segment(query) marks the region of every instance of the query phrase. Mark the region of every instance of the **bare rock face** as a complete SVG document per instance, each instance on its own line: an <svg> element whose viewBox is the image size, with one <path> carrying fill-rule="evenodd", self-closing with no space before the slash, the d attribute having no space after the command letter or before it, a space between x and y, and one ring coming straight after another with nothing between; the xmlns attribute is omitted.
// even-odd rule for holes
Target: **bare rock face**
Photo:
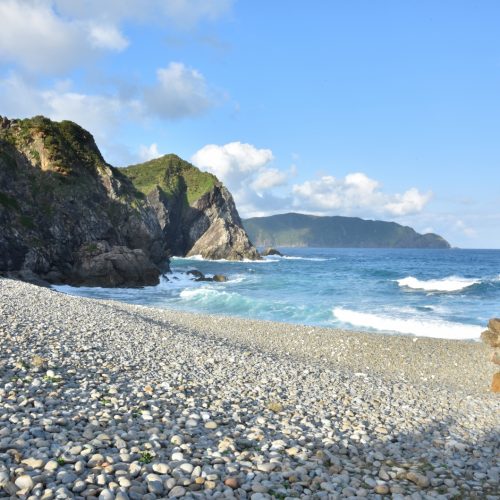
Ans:
<svg viewBox="0 0 500 500"><path fill-rule="evenodd" d="M135 286L157 282L160 270L167 270L168 256L162 231L155 213L144 195L135 189L127 177L104 161L91 134L72 122L54 122L42 116L24 120L1 120L0 133L0 273L14 277L45 280L51 283L110 286ZM99 249L99 255L82 255L82 247Z"/></svg>
<svg viewBox="0 0 500 500"><path fill-rule="evenodd" d="M122 246L110 246L107 242L102 241L85 245L80 249L77 262L75 266L76 281L78 285L78 275L81 280L81 284L88 286L113 287L138 287L150 285L155 285L159 283L159 269L148 258L142 249L132 249Z"/></svg>
<svg viewBox="0 0 500 500"><path fill-rule="evenodd" d="M243 260L244 259L257 260L261 257L250 241L241 221L231 194L213 175L198 169L175 155L165 155L163 157L123 169L124 174L130 178L136 187L146 195L150 204L154 209L163 232L165 242L171 254L178 256L188 256L199 255L207 259Z"/></svg>
<svg viewBox="0 0 500 500"><path fill-rule="evenodd" d="M188 217L188 224L189 230L187 236L187 256L200 255L206 259L212 259L241 260L245 259L256 260L260 259L258 252L252 244L243 228L231 194L223 185L217 184L207 193L194 203Z"/></svg>

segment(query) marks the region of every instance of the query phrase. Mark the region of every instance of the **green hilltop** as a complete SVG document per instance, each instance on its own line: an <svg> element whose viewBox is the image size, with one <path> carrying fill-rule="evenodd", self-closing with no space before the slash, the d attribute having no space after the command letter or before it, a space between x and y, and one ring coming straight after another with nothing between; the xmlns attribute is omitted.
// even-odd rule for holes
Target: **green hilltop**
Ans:
<svg viewBox="0 0 500 500"><path fill-rule="evenodd" d="M202 172L196 167L174 154L168 154L159 158L120 169L132 182L136 188L146 196L152 192L156 187L160 188L169 198L173 198L186 191L187 201L189 206L210 190L219 182L213 174Z"/></svg>
<svg viewBox="0 0 500 500"><path fill-rule="evenodd" d="M243 225L251 240L258 246L279 246L361 248L450 248L449 243L440 236L432 233L421 235L411 228L393 222L366 220L352 217L332 216L316 216L294 213L290 213L264 217L257 217L243 220Z"/></svg>

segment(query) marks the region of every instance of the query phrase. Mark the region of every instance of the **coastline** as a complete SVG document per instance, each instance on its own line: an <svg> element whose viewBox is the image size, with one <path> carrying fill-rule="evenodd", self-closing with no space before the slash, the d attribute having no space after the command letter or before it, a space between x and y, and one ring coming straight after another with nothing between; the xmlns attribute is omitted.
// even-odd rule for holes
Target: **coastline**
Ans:
<svg viewBox="0 0 500 500"><path fill-rule="evenodd" d="M77 497L136 498L171 496L261 498L281 497L340 498L358 495L376 498L390 493L401 498L432 493L447 498L460 495L472 498L495 498L499 469L496 461L498 397L487 392L492 373L485 345L475 342L383 335L181 312L71 296L18 281L0 279L0 311L2 394L5 428L0 437L0 473L4 490L48 491L48 499L61 487ZM44 435L26 436L25 418ZM35 356L43 360L36 367ZM43 447L37 439L52 445ZM143 460L147 451L152 460Z"/></svg>

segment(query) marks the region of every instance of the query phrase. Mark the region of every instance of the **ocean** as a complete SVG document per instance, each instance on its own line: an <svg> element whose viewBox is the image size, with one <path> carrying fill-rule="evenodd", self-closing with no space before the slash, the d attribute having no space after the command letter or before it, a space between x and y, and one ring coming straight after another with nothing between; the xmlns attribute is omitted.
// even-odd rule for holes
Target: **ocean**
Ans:
<svg viewBox="0 0 500 500"><path fill-rule="evenodd" d="M109 299L162 308L336 328L453 339L477 339L491 317L500 316L500 250L355 249L295 248L280 248L286 257L268 257L260 262L205 261L198 257L172 259L171 266L173 272L162 279L160 285L138 289L113 289L60 286L53 286L56 290L75 295L103 299ZM224 274L228 279L226 283L210 282L196 282L185 272L194 268L207 275Z"/></svg>

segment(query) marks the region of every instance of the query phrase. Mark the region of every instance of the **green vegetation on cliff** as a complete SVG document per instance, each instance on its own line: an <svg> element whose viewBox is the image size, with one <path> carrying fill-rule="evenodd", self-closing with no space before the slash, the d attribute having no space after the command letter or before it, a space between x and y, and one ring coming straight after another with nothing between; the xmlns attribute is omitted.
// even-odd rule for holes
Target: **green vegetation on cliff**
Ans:
<svg viewBox="0 0 500 500"><path fill-rule="evenodd" d="M173 154L168 154L156 159L151 160L140 164L129 166L121 170L133 183L138 190L147 195L158 186L168 197L174 197L186 191L187 201L190 205L212 189L217 182L217 178L210 173L202 172L191 164Z"/></svg>
<svg viewBox="0 0 500 500"><path fill-rule="evenodd" d="M450 248L449 243L440 236L432 233L422 235L416 232L412 228L392 222L365 220L359 218L335 216L324 217L292 213L264 217L259 217L243 220L244 227L252 241L259 246L292 246L315 247L366 248Z"/></svg>
<svg viewBox="0 0 500 500"><path fill-rule="evenodd" d="M79 166L91 170L104 169L105 163L90 133L75 123L70 121L55 122L43 116L34 116L36 117L13 121L11 127L0 131L0 138L22 151L36 164L40 164L43 156L45 165L52 171L65 175L74 174ZM5 151L4 156L9 155Z"/></svg>

